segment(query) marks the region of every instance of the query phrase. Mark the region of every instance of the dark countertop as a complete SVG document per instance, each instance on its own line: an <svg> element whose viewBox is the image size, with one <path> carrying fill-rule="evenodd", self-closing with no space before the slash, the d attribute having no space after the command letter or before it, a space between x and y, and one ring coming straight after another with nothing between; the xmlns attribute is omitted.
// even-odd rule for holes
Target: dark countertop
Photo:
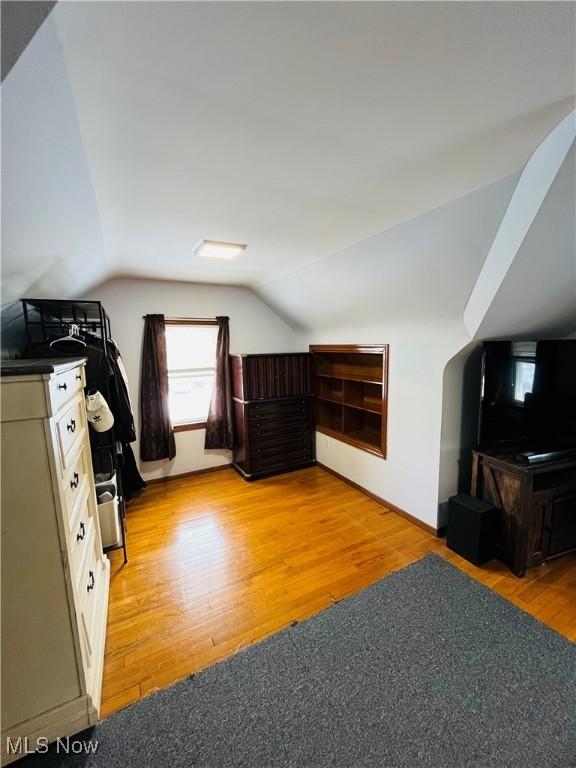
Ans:
<svg viewBox="0 0 576 768"><path fill-rule="evenodd" d="M60 373L64 372L86 362L87 358L83 357L66 359L60 358L36 359L2 360L0 364L0 373L2 377L7 376L16 376L41 374Z"/></svg>

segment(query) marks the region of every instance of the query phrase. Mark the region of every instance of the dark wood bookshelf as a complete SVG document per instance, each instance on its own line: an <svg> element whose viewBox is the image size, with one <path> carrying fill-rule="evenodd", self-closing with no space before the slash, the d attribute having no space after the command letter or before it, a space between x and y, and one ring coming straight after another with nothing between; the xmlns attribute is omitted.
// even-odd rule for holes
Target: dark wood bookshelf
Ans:
<svg viewBox="0 0 576 768"><path fill-rule="evenodd" d="M377 414L381 414L381 409L378 407L370 407L358 404L345 403L341 400L336 400L319 395L316 395L316 399L322 401L327 402L334 403L338 405L343 405L347 408L360 410Z"/></svg>
<svg viewBox="0 0 576 768"><path fill-rule="evenodd" d="M370 379L350 376L346 380L352 381L356 381L370 384L371 383L380 385L381 381L374 379ZM320 378L328 378L333 379L338 378L328 374L316 374ZM339 377L343 379L345 377Z"/></svg>
<svg viewBox="0 0 576 768"><path fill-rule="evenodd" d="M386 458L388 351L388 345L311 345L310 350L312 357L312 381L315 400L315 422L316 430L379 456Z"/></svg>

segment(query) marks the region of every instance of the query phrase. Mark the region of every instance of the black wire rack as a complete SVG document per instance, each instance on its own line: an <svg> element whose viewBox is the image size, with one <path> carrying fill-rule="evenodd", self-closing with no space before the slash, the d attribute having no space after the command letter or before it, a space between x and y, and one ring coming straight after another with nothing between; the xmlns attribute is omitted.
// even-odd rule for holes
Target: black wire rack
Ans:
<svg viewBox="0 0 576 768"><path fill-rule="evenodd" d="M36 344L48 341L68 334L72 326L77 326L80 332L85 331L101 338L104 356L107 360L108 347L111 337L110 319L101 302L47 299L33 299L23 298L22 303L26 337L30 349ZM121 540L118 544L104 548L105 553L123 548L125 564L127 560L125 500L123 494L120 460L121 450L115 436L114 426L106 432L90 434L92 451L109 454L112 459L112 466L116 476L119 518L121 533ZM106 400L110 403L110 378L87 381L87 388L101 391Z"/></svg>

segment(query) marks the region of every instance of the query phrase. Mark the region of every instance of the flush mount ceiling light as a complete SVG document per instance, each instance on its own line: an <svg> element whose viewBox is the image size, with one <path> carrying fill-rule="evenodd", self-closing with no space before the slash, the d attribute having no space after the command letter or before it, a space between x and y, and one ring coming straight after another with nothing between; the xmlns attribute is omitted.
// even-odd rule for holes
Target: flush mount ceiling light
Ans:
<svg viewBox="0 0 576 768"><path fill-rule="evenodd" d="M203 257L223 259L233 259L247 248L247 244L232 243L208 240L202 240L194 247L194 254Z"/></svg>

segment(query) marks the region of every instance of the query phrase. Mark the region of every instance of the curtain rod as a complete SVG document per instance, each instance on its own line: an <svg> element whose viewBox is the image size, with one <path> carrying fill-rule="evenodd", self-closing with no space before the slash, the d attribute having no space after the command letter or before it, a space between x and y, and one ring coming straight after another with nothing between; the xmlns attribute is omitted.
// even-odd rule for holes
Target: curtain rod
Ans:
<svg viewBox="0 0 576 768"><path fill-rule="evenodd" d="M188 323L193 324L217 324L216 318L189 318L165 317L165 323L173 323L184 324ZM144 320L149 315L144 315L143 318Z"/></svg>

